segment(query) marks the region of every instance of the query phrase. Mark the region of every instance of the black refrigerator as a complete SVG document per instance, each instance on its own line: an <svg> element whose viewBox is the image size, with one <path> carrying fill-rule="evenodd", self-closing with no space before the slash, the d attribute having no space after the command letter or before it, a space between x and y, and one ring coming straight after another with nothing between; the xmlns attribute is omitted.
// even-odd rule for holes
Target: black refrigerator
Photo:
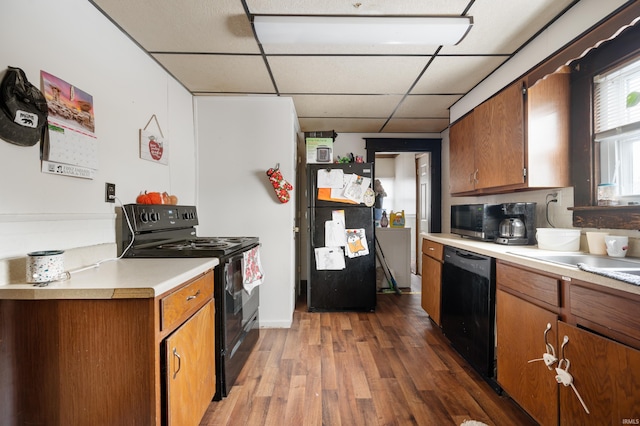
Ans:
<svg viewBox="0 0 640 426"><path fill-rule="evenodd" d="M312 312L333 311L374 311L376 306L376 285L374 223L373 206L367 206L372 201L358 203L341 201L339 195L334 198L326 187L325 175L343 175L346 182L357 176L370 180L369 187L373 188L373 163L344 163L342 164L307 164L308 185L307 190L309 230L309 262L307 282L307 300L308 310ZM336 218L343 218L349 246L335 249L333 235L327 233L328 221L334 222ZM329 252L335 256L332 260L340 260L339 265L333 264L328 267L322 256ZM355 253L353 247L357 244L363 254L352 257ZM356 238L356 231L361 240L351 240ZM323 174L318 182L319 172ZM342 261L338 257L344 257L344 265Z"/></svg>

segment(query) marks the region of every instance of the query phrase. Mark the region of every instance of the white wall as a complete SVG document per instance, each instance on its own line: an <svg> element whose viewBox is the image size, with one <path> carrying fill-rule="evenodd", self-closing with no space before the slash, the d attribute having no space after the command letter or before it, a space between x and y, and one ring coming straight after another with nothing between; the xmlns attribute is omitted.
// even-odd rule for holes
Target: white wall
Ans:
<svg viewBox="0 0 640 426"><path fill-rule="evenodd" d="M284 204L278 201L266 174L266 170L279 164L283 177L295 186L296 135L298 124L292 99L281 97L217 97L195 96L198 169L197 203L199 216L198 234L202 236L212 235L219 236L258 236L262 245L261 256L265 279L260 290L260 322L262 327L290 327L295 305L295 257L294 234L296 197L300 188L293 188L291 201Z"/></svg>
<svg viewBox="0 0 640 426"><path fill-rule="evenodd" d="M144 189L176 193L182 203L193 204L195 196L195 146L193 128L192 96L86 0L3 0L0 53L2 73L7 65L22 68L30 82L39 87L41 69L67 81L93 96L95 113L95 131L99 145L99 169L92 180L40 173L39 144L32 147L22 147L0 141L0 258L19 257L32 250L60 249L115 242L115 204L104 202L104 182L116 183L116 196L125 203L134 202L137 194ZM169 142L169 166L156 164L139 158L139 129L143 128L153 114L157 115L163 134Z"/></svg>
<svg viewBox="0 0 640 426"><path fill-rule="evenodd" d="M339 132L334 144L334 159L337 155L344 156L351 152L355 155L362 155L366 161L365 138L399 138L403 139L422 138L440 138L440 135L436 133L340 133Z"/></svg>
<svg viewBox="0 0 640 426"><path fill-rule="evenodd" d="M404 210L406 214L415 215L416 211L416 170L415 153L400 153L395 159L395 175L394 192L395 194L393 206L394 211Z"/></svg>

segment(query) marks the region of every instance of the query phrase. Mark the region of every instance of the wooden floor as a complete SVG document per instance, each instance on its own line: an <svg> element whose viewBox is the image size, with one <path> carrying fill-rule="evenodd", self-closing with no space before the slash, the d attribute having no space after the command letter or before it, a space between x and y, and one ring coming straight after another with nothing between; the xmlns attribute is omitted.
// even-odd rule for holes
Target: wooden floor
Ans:
<svg viewBox="0 0 640 426"><path fill-rule="evenodd" d="M532 425L536 424L506 396L500 396L483 381L449 345L439 329L432 324L420 305L420 294L416 291L404 291L402 295L379 294L376 313L308 313L304 301L297 306L291 329L262 329L260 339L228 397L221 401L212 402L200 426L225 425L328 425L458 425L467 420L476 420L491 425Z"/></svg>

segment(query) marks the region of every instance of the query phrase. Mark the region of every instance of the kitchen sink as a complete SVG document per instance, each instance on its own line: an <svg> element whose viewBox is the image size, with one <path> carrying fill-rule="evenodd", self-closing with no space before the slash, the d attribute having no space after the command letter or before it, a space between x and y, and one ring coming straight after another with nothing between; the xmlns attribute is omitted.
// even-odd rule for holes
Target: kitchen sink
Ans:
<svg viewBox="0 0 640 426"><path fill-rule="evenodd" d="M551 254L538 255L513 252L512 254L523 256L538 260L562 264L568 266L576 267L580 263L584 264L591 267L628 273L636 275L640 275L640 261L623 258L615 258L584 253L573 253Z"/></svg>

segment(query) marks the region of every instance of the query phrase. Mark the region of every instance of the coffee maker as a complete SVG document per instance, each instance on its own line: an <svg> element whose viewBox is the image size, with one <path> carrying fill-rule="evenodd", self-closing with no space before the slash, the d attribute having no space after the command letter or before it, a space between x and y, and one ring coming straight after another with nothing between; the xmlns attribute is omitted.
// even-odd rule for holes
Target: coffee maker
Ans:
<svg viewBox="0 0 640 426"><path fill-rule="evenodd" d="M496 243L506 245L532 245L536 244L535 233L535 217L536 203L530 203L521 202L517 203L505 203L501 205L503 217L499 225L499 231L498 236L495 240Z"/></svg>

